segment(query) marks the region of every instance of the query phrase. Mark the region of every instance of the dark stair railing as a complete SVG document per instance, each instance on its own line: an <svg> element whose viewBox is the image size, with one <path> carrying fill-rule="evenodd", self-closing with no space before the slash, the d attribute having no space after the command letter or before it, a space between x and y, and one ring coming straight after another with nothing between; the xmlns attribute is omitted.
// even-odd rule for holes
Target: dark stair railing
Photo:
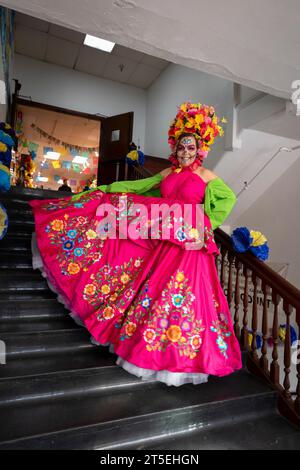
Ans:
<svg viewBox="0 0 300 470"><path fill-rule="evenodd" d="M142 166L138 164L130 166L128 165L128 178L126 179L133 180L134 180L146 178L154 175L153 174L150 170L149 170Z"/></svg>
<svg viewBox="0 0 300 470"><path fill-rule="evenodd" d="M230 236L219 228L215 232L215 239L221 254L215 259L219 272L221 285L227 295L229 306L234 316L234 327L235 333L239 340L242 350L247 351L247 367L252 373L265 379L272 384L279 393L278 408L281 413L296 424L300 426L300 343L299 339L300 317L300 291L251 253L237 253L233 248ZM285 318L286 331L284 345L283 364L279 360L279 306L282 302ZM291 328L292 318L296 321L298 329L297 351L292 353L291 336ZM296 363L297 386L294 394L290 390L291 386L290 381L292 358ZM269 325L272 329L272 358L270 364L267 356ZM258 311L258 290L260 286L263 294L262 309L262 315ZM257 338L259 326L261 324L262 340L262 346L260 352L257 346ZM251 312L249 308L249 294L250 282L253 287L253 299ZM252 339L249 346L249 330L251 330ZM280 380L280 372L283 367L283 380ZM227 268L227 280L224 279ZM235 285L232 283L235 273Z"/></svg>

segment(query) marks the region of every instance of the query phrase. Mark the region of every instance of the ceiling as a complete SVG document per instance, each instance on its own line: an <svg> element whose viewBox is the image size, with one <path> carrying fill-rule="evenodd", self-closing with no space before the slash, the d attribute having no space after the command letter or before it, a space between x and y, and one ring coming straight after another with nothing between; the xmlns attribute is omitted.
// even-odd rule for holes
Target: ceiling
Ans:
<svg viewBox="0 0 300 470"><path fill-rule="evenodd" d="M300 15L299 0L289 0L285 2L271 0L244 2L240 0L215 0L211 3L204 0L190 0L187 4L181 0L39 0L1 0L2 5L55 24L113 41L119 44L165 60L209 73L229 80L285 99L291 97L291 83L300 78L300 58L299 54L300 40L299 29ZM112 59L107 66L107 72L110 76L116 59ZM131 79L139 81L132 71ZM75 48L70 47L70 60ZM37 48L45 49L42 44L36 44ZM87 58L89 65L93 62L93 58ZM56 55L60 57L60 51L56 50Z"/></svg>
<svg viewBox="0 0 300 470"><path fill-rule="evenodd" d="M15 52L35 59L62 66L78 71L141 88L146 89L155 81L162 71L168 66L169 62L116 44L111 54L83 45L85 34L17 12L15 19Z"/></svg>

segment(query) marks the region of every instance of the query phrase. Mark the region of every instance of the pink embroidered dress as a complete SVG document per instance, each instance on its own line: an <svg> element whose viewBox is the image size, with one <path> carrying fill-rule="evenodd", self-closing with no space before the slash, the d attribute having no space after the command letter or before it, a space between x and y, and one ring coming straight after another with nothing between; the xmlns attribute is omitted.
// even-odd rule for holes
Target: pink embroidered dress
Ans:
<svg viewBox="0 0 300 470"><path fill-rule="evenodd" d="M82 196L77 202L68 197L58 200L35 200L30 202L35 215L36 233L32 243L34 268L40 268L51 288L58 294L58 298L70 311L73 318L88 329L95 344L107 345L118 355L117 364L129 372L144 379L153 378L169 385L196 384L206 382L209 375L224 376L242 368L240 347L234 333L228 303L220 284L215 264L215 256L219 251L215 243L209 217L204 216L205 227L202 248L197 250L185 250L186 234L179 231L173 233L169 240L129 237L125 239L120 237L119 224L125 214L132 221L136 216L130 210L133 204L142 204L147 207L154 203L181 204L187 203L193 205L203 202L207 183L187 167L180 172L172 172L160 184L161 198L127 193L105 193L99 190ZM117 216L117 239L107 237L107 224L101 225L103 218L99 210L103 203L112 205ZM190 236L197 238L195 228L191 227ZM145 230L154 222L148 219Z"/></svg>

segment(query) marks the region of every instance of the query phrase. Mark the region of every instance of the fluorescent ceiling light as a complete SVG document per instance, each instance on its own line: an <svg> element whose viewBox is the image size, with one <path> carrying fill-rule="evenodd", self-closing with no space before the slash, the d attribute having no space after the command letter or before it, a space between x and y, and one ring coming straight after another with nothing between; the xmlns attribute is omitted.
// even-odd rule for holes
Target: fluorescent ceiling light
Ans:
<svg viewBox="0 0 300 470"><path fill-rule="evenodd" d="M44 155L45 158L53 160L58 160L60 157L60 153L56 152L49 151L46 155Z"/></svg>
<svg viewBox="0 0 300 470"><path fill-rule="evenodd" d="M35 179L38 181L43 182L48 182L48 177L46 177L39 176Z"/></svg>
<svg viewBox="0 0 300 470"><path fill-rule="evenodd" d="M80 164L85 164L87 161L87 157L79 156L75 156L73 160L72 161L73 163Z"/></svg>
<svg viewBox="0 0 300 470"><path fill-rule="evenodd" d="M113 49L115 45L115 43L93 36L87 34L85 37L84 44L85 45L107 52L111 52Z"/></svg>

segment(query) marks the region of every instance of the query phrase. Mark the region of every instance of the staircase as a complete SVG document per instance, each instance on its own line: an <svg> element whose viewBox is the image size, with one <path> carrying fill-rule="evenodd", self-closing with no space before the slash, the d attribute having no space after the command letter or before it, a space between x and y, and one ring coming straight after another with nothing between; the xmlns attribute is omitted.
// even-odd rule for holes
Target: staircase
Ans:
<svg viewBox="0 0 300 470"><path fill-rule="evenodd" d="M0 244L0 338L6 344L6 365L0 363L0 449L185 449L295 449L300 447L300 432L277 412L277 393L269 384L249 373L245 367L240 371L224 378L210 377L208 384L171 387L150 380L144 381L131 375L115 364L116 356L108 352L108 348L92 345L88 331L76 325L55 297L40 274L32 270L30 242L34 224L28 199L56 197L62 193L34 190L20 190L14 189L1 197L1 202L6 206L9 216L9 231Z"/></svg>

